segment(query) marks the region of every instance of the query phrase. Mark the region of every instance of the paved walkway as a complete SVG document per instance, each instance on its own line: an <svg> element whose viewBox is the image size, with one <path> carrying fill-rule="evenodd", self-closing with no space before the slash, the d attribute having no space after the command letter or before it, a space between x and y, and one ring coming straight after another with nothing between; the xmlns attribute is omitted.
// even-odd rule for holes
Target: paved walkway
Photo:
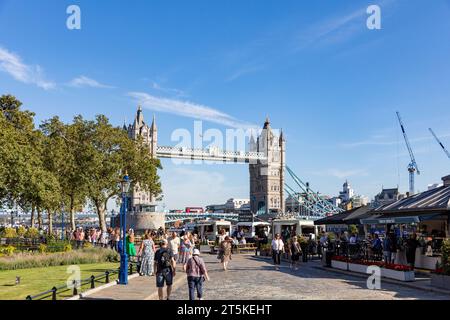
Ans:
<svg viewBox="0 0 450 320"><path fill-rule="evenodd" d="M156 281L155 277L143 277L137 276L129 280L129 284L125 286L123 285L117 285L106 288L81 299L82 300L159 300L156 285ZM185 275L181 270L181 268L177 268L177 275L175 279L173 287L175 288L183 283L184 283Z"/></svg>
<svg viewBox="0 0 450 320"><path fill-rule="evenodd" d="M291 270L286 262L283 263L280 271L276 271L272 265L270 259L248 255L234 255L228 272L224 272L215 256L209 255L203 255L212 280L205 283L205 300L351 300L412 300L417 299L436 300L450 300L450 294L429 291L429 280L424 279L411 283L404 283L382 279L382 290L368 290L366 284L367 277L333 269L323 268L319 261L302 263L298 271ZM158 300L155 277L138 277L130 280L128 286L117 285L109 287L92 294L84 299L89 300ZM188 300L188 293L186 277L179 266L179 271L175 280L172 300Z"/></svg>
<svg viewBox="0 0 450 320"><path fill-rule="evenodd" d="M267 300L271 299L286 300L394 300L403 299L407 300L422 299L429 299L450 300L450 295L431 292L382 281L382 289L376 291L367 289L365 278L342 273L338 273L323 269L318 261L301 264L300 270L296 271L290 270L289 265L284 262L280 271L275 271L270 260L246 255L234 255L228 272L223 272L220 265L215 257L206 255L204 259L210 272L211 281L205 283L205 300L226 300L230 299L255 300ZM185 283L174 290L172 300L184 300L188 298L187 286Z"/></svg>

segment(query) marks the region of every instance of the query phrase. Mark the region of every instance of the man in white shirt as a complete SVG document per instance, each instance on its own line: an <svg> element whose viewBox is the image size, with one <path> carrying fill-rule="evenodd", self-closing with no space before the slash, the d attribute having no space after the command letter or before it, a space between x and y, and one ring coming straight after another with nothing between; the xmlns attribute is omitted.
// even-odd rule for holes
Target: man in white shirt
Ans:
<svg viewBox="0 0 450 320"><path fill-rule="evenodd" d="M179 249L181 241L176 232L173 232L168 240L169 244L169 248L171 251L176 262L177 260L178 262Z"/></svg>
<svg viewBox="0 0 450 320"><path fill-rule="evenodd" d="M277 270L279 270L279 267L281 263L281 254L283 253L284 249L284 243L281 238L281 236L280 234L276 234L274 239L272 241L272 251L275 268Z"/></svg>

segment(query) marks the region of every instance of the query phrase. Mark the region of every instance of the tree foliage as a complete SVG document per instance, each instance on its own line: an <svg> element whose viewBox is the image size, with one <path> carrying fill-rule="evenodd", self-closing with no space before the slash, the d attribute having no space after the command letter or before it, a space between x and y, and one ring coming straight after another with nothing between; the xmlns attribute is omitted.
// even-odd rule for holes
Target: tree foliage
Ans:
<svg viewBox="0 0 450 320"><path fill-rule="evenodd" d="M65 124L56 116L43 122L37 130L34 126L34 113L21 110L22 103L11 95L0 96L0 205L18 205L23 209L28 211L47 212L49 219L49 228L51 233L53 215L62 211L71 212L71 227L75 228L75 211L89 203L97 210L101 229L106 230L105 215L108 201L120 194L119 182L127 171L132 181L132 187L138 185L141 190L148 191L155 197L159 197L162 192L157 170L162 168L159 160L151 157L148 146L141 140L131 140L125 131L112 125L106 116L100 114L93 120L86 120L80 115L75 117L71 123Z"/></svg>

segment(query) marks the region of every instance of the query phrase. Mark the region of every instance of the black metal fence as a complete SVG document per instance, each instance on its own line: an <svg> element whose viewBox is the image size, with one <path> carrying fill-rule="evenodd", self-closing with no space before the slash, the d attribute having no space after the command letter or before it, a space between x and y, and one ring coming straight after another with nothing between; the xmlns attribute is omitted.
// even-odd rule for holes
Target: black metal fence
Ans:
<svg viewBox="0 0 450 320"><path fill-rule="evenodd" d="M96 275L92 275L88 278L80 280L81 281L74 280L72 284L72 288L66 285L58 287L54 287L47 291L39 293L35 295L30 295L26 297L26 300L58 300L58 296L65 294L69 295L69 297L73 297L78 295L80 289L84 286L89 286L89 289L95 289L97 284L99 283L103 285L111 282L111 277L116 274L119 274L119 269L115 270L108 270L101 274ZM139 272L138 267L136 262L130 262L129 267L129 275Z"/></svg>

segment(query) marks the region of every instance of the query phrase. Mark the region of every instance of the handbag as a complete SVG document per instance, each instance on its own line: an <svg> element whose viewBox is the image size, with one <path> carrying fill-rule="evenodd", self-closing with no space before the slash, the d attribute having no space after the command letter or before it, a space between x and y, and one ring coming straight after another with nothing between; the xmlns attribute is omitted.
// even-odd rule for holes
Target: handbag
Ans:
<svg viewBox="0 0 450 320"><path fill-rule="evenodd" d="M198 263L195 258L192 258L199 269L201 271L200 265ZM203 275L201 276L202 282L205 282L206 280L205 276Z"/></svg>

